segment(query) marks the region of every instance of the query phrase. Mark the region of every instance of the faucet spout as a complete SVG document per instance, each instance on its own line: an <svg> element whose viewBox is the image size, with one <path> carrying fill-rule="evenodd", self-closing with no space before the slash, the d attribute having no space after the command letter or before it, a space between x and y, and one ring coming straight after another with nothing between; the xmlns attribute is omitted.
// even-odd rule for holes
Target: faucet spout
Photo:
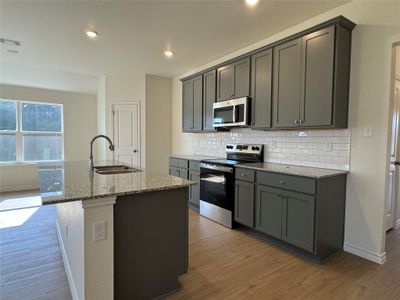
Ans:
<svg viewBox="0 0 400 300"><path fill-rule="evenodd" d="M109 143L109 149L110 151L114 151L115 149L114 145L112 141L108 136L104 135L97 135L91 140L90 144L90 148L89 165L89 169L92 170L94 169L93 156L93 144L95 140L99 138L103 138L107 140Z"/></svg>

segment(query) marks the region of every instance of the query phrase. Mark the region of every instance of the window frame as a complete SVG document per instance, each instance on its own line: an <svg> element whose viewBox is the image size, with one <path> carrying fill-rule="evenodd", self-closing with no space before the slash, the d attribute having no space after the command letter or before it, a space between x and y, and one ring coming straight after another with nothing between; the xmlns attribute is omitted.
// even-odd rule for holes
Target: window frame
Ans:
<svg viewBox="0 0 400 300"><path fill-rule="evenodd" d="M1 133L8 134L16 134L16 161L0 161L0 166L24 165L28 165L42 163L63 162L65 157L64 154L64 113L63 104L49 102L27 101L23 100L19 100L5 99L1 98L0 101L9 102L14 102L16 105L16 130L0 130L0 135ZM22 131L22 107L23 103L35 104L42 105L53 105L60 106L61 110L61 132L50 131ZM24 135L36 135L61 136L61 159L57 160L28 160L30 161L24 159Z"/></svg>

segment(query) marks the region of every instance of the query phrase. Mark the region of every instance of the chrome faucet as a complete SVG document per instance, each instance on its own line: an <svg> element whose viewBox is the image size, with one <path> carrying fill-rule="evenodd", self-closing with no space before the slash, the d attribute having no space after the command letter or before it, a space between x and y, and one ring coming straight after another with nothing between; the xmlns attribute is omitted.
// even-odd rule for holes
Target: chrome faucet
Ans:
<svg viewBox="0 0 400 300"><path fill-rule="evenodd" d="M92 170L94 169L93 158L93 144L95 140L99 138L103 138L107 140L109 143L109 150L114 151L114 145L110 138L108 136L104 135L97 135L91 140L90 145L90 150L89 165L89 169Z"/></svg>

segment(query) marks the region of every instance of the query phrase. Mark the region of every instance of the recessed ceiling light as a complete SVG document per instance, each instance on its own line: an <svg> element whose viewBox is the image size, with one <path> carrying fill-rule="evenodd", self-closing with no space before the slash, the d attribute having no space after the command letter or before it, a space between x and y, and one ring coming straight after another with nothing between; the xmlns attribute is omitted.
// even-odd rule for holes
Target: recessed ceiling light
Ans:
<svg viewBox="0 0 400 300"><path fill-rule="evenodd" d="M165 56L168 57L172 57L174 54L172 50L165 50L164 53Z"/></svg>
<svg viewBox="0 0 400 300"><path fill-rule="evenodd" d="M258 0L245 0L246 4L250 6L254 6L255 5L258 3Z"/></svg>
<svg viewBox="0 0 400 300"><path fill-rule="evenodd" d="M86 31L86 35L90 38L96 38L98 35L99 34L95 31Z"/></svg>

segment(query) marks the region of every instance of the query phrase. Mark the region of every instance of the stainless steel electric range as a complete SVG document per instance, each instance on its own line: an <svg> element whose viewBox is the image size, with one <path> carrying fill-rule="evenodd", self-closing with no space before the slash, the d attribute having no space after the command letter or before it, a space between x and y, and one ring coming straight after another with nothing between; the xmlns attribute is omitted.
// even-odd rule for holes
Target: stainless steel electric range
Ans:
<svg viewBox="0 0 400 300"><path fill-rule="evenodd" d="M235 182L235 166L248 162L263 162L263 145L259 144L228 144L225 149L226 155L226 159L201 160L200 183L200 214L227 227L232 228L234 224L233 220L234 206Z"/></svg>

